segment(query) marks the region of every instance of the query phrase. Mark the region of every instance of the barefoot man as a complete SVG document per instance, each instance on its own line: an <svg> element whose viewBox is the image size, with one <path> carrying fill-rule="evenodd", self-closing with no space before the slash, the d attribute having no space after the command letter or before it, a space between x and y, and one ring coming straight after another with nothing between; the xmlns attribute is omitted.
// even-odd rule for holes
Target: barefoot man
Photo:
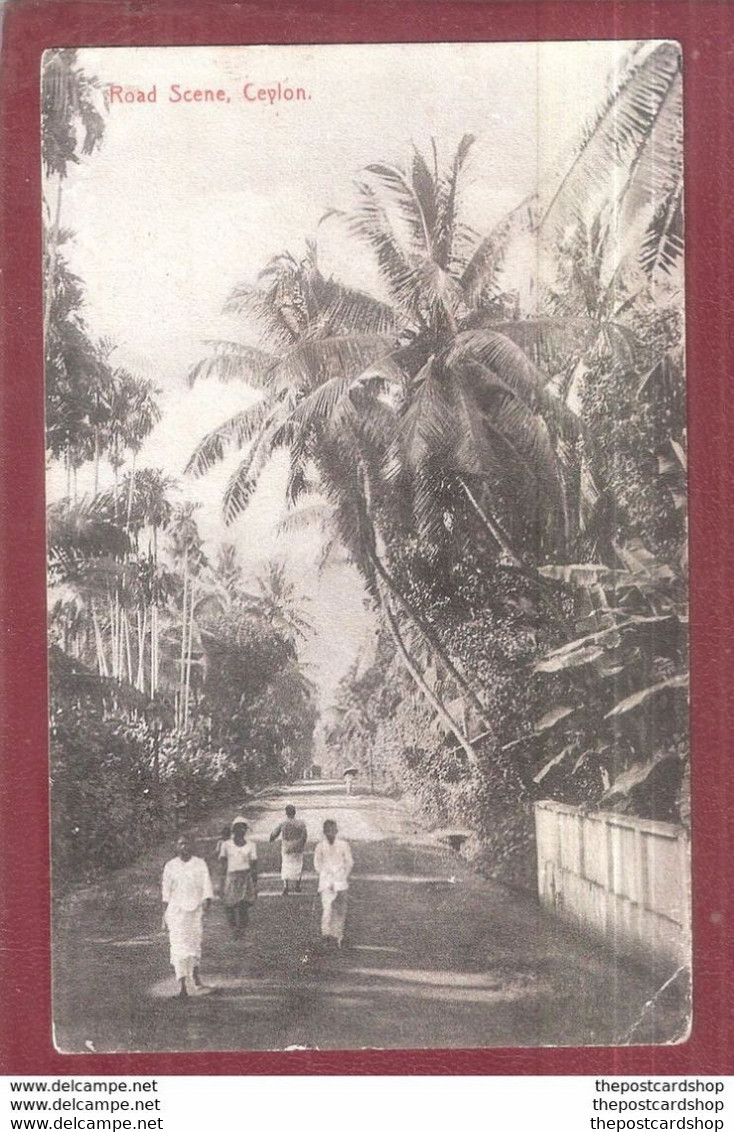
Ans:
<svg viewBox="0 0 734 1132"><path fill-rule="evenodd" d="M289 893L289 884L293 884L296 892L300 892L303 867L303 856L308 837L307 830L305 823L296 817L296 809L292 804L285 807L286 820L280 823L270 834L270 842L281 839L281 878L284 884L282 895L286 897Z"/></svg>
<svg viewBox="0 0 734 1132"><path fill-rule="evenodd" d="M353 860L349 843L338 836L337 823L328 819L323 826L324 838L317 844L314 857L314 867L319 876L319 891L322 903L321 935L326 939L334 939L339 947L342 947L347 910L348 880L353 867Z"/></svg>
<svg viewBox="0 0 734 1132"><path fill-rule="evenodd" d="M208 910L213 894L209 870L204 860L193 855L191 843L188 837L184 835L177 842L178 856L168 861L164 868L162 880L163 922L169 933L170 947L170 961L179 985L179 997L187 999L190 989L200 993L205 990L201 982L199 971L201 959L204 911ZM191 988L186 983L190 980L193 985Z"/></svg>

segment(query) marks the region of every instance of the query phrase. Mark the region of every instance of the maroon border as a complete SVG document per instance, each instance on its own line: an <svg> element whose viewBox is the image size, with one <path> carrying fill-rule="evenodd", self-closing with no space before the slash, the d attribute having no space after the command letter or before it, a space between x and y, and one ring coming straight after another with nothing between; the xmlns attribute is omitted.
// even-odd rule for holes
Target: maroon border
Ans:
<svg viewBox="0 0 734 1132"><path fill-rule="evenodd" d="M6 1073L289 1074L421 1074L734 1073L731 824L734 807L734 775L728 766L734 687L730 659L734 645L734 443L734 401L728 388L732 351L725 332L734 304L734 221L727 197L727 179L734 154L734 109L731 84L734 6L726 3L631 0L456 2L449 0L306 0L243 2L232 0L12 0L5 6L0 81L0 224L2 277L0 415L4 427L0 449L0 701L3 705L0 776L0 891L4 899L0 963L0 1070ZM50 1005L45 613L43 388L40 259L39 59L46 46L251 43L642 38L677 38L684 48L687 175L688 362L690 409L693 646L695 1020L690 1040L682 1045L656 1048L109 1055L59 1055L52 1047Z"/></svg>

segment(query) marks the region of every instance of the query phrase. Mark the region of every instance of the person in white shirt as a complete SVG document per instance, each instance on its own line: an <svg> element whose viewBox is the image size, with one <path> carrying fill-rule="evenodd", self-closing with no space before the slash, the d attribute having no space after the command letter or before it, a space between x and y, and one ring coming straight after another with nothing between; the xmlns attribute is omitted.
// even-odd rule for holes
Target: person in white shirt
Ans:
<svg viewBox="0 0 734 1132"><path fill-rule="evenodd" d="M314 858L314 867L319 876L318 889L321 897L322 909L321 934L326 939L334 939L340 948L342 945L347 911L349 879L353 866L352 853L348 842L339 837L336 822L328 819L323 826L324 838L317 843Z"/></svg>
<svg viewBox="0 0 734 1132"><path fill-rule="evenodd" d="M241 935L247 926L249 915L249 908L255 901L257 893L257 851L255 843L246 837L248 825L244 817L236 817L232 824L232 837L221 844L219 855L223 878L223 902L228 920L235 936Z"/></svg>
<svg viewBox="0 0 734 1132"><path fill-rule="evenodd" d="M193 993L202 993L207 990L201 982L199 971L202 947L204 910L208 910L213 894L209 870L204 860L193 855L191 844L187 836L181 836L177 843L178 855L165 864L162 880L163 922L169 933L170 951L170 961L179 985L179 997L188 998L187 980L191 980Z"/></svg>

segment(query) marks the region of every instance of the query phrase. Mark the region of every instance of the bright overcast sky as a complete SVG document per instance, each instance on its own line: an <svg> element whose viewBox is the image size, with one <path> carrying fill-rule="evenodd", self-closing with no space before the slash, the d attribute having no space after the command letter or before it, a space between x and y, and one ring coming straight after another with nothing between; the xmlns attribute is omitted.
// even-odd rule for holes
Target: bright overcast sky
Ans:
<svg viewBox="0 0 734 1132"><path fill-rule="evenodd" d="M287 249L299 256L326 209L350 205L352 178L370 161L409 162L413 144L426 150L435 136L441 157L449 159L465 132L477 137L471 163L471 184L464 198L465 217L480 233L536 187L539 174L551 170L573 143L604 94L610 73L629 44L602 43L185 48L110 48L80 50L79 63L102 83L156 90L158 101L110 106L102 148L71 171L63 190L62 223L76 234L66 253L87 287L87 321L94 336L108 336L119 344L118 360L155 381L163 391L164 419L142 452L142 460L178 476L200 436L239 409L248 395L242 388L209 383L187 390L186 371L203 353L202 340L233 334L219 311L236 283L253 280L270 256ZM273 516L281 511L278 468L269 476L252 509L232 530L246 560L254 561L273 550ZM345 243L338 225L329 221L318 230L321 266L359 287L372 285L371 267ZM187 497L201 499L200 528L209 540L221 533L219 501L231 465L185 488ZM307 101L246 103L241 92L248 81L255 88L302 87L310 97ZM231 102L190 104L168 102L170 86L224 89ZM335 622L352 615L356 628L365 618L358 594L348 602L346 585L337 617L329 616L333 647L345 636Z"/></svg>

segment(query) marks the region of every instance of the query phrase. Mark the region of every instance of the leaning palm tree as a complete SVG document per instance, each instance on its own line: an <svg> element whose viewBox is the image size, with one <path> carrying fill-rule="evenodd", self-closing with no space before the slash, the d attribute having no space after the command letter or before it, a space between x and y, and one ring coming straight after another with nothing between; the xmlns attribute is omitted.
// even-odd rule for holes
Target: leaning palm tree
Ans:
<svg viewBox="0 0 734 1132"><path fill-rule="evenodd" d="M238 288L227 306L254 321L269 352L239 344L215 343L209 357L192 371L192 380L211 375L228 381L236 377L263 390L264 397L203 438L186 469L197 476L204 473L234 448L248 447L245 459L237 466L224 494L224 517L230 522L247 507L261 475L275 450L287 449L289 461L286 495L289 506L316 490L325 496L330 515L326 522L359 570L374 600L380 603L382 592L375 580L379 569L385 586L389 573L380 559L368 498L392 438L395 415L382 398L390 374L398 382L403 378L390 359L398 348L403 316L382 302L323 277L319 269L314 245L309 245L307 257L300 262L288 254L274 259L260 276L255 287ZM406 652L401 654L418 685L424 687L418 666ZM444 661L461 678L448 656ZM457 739L466 745L466 739L457 731Z"/></svg>
<svg viewBox="0 0 734 1132"><path fill-rule="evenodd" d="M224 517L229 523L245 510L265 468L276 451L287 450L289 457L288 500L293 503L308 486L308 467L317 454L323 430L338 417L349 415L353 392L370 382L371 367L378 362L386 370L397 341L397 321L389 306L322 275L318 265L315 245L309 242L305 258L300 261L288 254L275 257L260 275L255 285L236 288L225 309L243 318L246 329L258 331L258 346L228 341L210 343L210 354L190 372L190 382L213 376L225 381L240 380L261 392L261 399L239 412L200 441L185 470L197 476L205 473L233 450L247 450L231 477L224 494Z"/></svg>

